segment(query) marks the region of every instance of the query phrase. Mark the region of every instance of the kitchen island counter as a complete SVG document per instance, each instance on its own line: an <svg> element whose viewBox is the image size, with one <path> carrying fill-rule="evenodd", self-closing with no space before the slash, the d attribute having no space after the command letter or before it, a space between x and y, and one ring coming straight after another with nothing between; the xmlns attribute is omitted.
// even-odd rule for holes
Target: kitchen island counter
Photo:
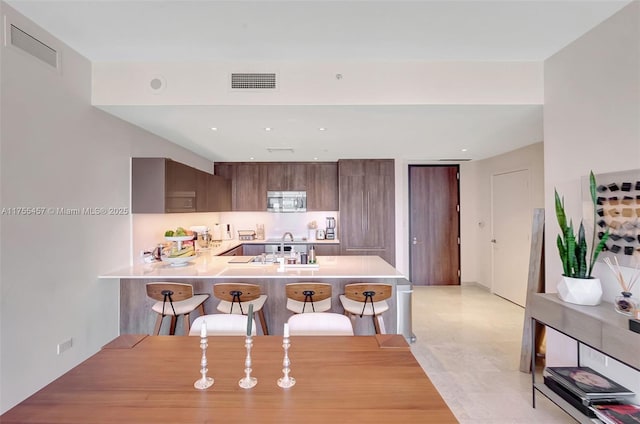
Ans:
<svg viewBox="0 0 640 424"><path fill-rule="evenodd" d="M278 265L274 263L265 264L255 263L236 263L243 260L249 261L254 257L244 256L214 256L205 253L197 255L195 260L183 266L175 266L162 262L136 264L98 277L101 278L135 279L142 278L146 279L159 277L176 279L193 278L235 278L239 279L254 278L293 278L306 277L318 279L337 278L405 278L404 275L378 256L318 256L317 261L317 267L309 266L285 266L285 272L278 271Z"/></svg>
<svg viewBox="0 0 640 424"><path fill-rule="evenodd" d="M149 282L166 281L184 282L193 285L195 293L206 293L212 295L205 303L205 314L219 313L216 308L219 301L213 297L213 285L217 283L240 282L258 284L268 299L264 307L267 324L271 334L282 334L283 323L293 314L286 309L285 285L289 283L311 281L324 282L332 285L332 312L344 313L338 296L344 293L344 286L354 282L384 283L394 286L393 295L388 301L390 308L383 314L387 332L403 334L407 339L411 338L411 284L404 275L378 256L318 256L318 268L285 267L285 272L279 272L277 264L228 263L246 257L214 256L210 254L200 254L194 261L185 266L176 267L161 262L135 265L99 276L105 281L120 280L120 334L147 334L152 331L156 317L151 308L153 301L146 296L145 284ZM368 317L355 319L355 334L373 334L373 321ZM167 334L168 318L161 329L161 334ZM180 334L182 326L179 322L175 333Z"/></svg>

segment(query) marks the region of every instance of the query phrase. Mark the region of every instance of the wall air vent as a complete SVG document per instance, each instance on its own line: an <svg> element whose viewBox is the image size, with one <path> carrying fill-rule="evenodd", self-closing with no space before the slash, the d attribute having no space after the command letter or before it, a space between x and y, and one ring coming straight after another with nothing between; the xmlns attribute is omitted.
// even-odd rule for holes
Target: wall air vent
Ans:
<svg viewBox="0 0 640 424"><path fill-rule="evenodd" d="M276 73L231 73L231 89L276 89Z"/></svg>
<svg viewBox="0 0 640 424"><path fill-rule="evenodd" d="M19 28L11 24L10 29L10 41L12 45L50 65L56 69L58 66L58 56L57 51Z"/></svg>

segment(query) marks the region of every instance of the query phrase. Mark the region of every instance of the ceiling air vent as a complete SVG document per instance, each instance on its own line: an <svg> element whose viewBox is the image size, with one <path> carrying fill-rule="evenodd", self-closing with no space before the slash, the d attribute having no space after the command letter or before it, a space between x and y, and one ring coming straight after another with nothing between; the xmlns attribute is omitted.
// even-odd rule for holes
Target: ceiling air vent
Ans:
<svg viewBox="0 0 640 424"><path fill-rule="evenodd" d="M276 73L231 73L231 89L276 89Z"/></svg>
<svg viewBox="0 0 640 424"><path fill-rule="evenodd" d="M438 159L439 161L456 162L470 161L473 159L467 158L452 158L450 159Z"/></svg>
<svg viewBox="0 0 640 424"><path fill-rule="evenodd" d="M294 153L294 149L290 147L267 147L266 150L270 153L285 152Z"/></svg>
<svg viewBox="0 0 640 424"><path fill-rule="evenodd" d="M55 68L58 68L58 58L57 51L19 28L11 24L11 30L10 34L11 38L11 45L12 45L37 58Z"/></svg>

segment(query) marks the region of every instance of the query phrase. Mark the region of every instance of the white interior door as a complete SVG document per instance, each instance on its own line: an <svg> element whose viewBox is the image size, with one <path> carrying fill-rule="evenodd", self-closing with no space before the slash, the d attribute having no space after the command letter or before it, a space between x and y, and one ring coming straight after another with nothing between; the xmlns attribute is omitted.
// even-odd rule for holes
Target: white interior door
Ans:
<svg viewBox="0 0 640 424"><path fill-rule="evenodd" d="M493 236L492 243L493 247L492 262L492 291L496 294L524 307L526 300L532 212L529 179L529 170L525 169L501 174L493 175L492 182L492 222Z"/></svg>

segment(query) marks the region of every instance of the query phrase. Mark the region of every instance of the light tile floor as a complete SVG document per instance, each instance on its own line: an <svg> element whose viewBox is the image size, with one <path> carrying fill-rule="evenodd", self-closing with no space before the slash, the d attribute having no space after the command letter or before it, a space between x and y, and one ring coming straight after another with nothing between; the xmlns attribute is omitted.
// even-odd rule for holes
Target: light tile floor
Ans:
<svg viewBox="0 0 640 424"><path fill-rule="evenodd" d="M460 286L414 286L413 299L413 331L417 338L412 347L413 353L460 423L489 424L541 424L576 423L573 419L540 394L536 394L536 409L532 408L531 375L519 372L519 367L524 309L491 293L482 287L474 285Z"/></svg>

